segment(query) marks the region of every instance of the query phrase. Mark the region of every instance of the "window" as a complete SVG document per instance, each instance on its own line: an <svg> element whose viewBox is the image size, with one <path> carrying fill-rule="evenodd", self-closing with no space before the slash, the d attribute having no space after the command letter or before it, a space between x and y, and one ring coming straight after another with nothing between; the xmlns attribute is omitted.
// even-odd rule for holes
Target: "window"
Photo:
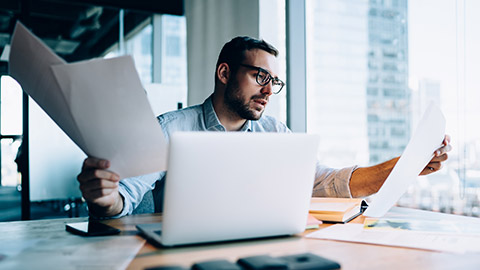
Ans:
<svg viewBox="0 0 480 270"><path fill-rule="evenodd" d="M187 69L186 46L186 22L185 17L181 16L165 15L154 15L140 30L125 38L125 54L132 55L142 83L147 93L148 98L155 114L158 115L168 111L183 107L187 99ZM122 53L116 47L105 56L106 58L118 56Z"/></svg>
<svg viewBox="0 0 480 270"><path fill-rule="evenodd" d="M185 17L168 15L162 15L161 17L162 23L161 34L163 42L163 47L161 55L161 66L162 76L160 81L162 84L166 84L177 87L180 92L185 96L184 99L186 99L187 84L186 47L186 22Z"/></svg>
<svg viewBox="0 0 480 270"><path fill-rule="evenodd" d="M320 136L319 161L323 164L334 167L349 166L355 164L366 164L369 160L368 123L376 123L382 120L379 111L375 110L367 112L367 87L372 99L381 92L379 81L381 77L382 59L377 56L378 48L373 46L369 46L368 17L369 11L372 16L379 16L381 9L375 9L369 10L368 3L361 1L322 1L306 0L306 9L307 96L307 133L315 133ZM375 38L381 34L376 32ZM373 72L369 73L369 66Z"/></svg>
<svg viewBox="0 0 480 270"><path fill-rule="evenodd" d="M279 72L278 77L286 83L286 85L279 94L270 97L268 106L266 108L265 114L272 116L286 124L286 98L289 84L286 77L286 35L285 22L286 18L285 11L285 1L269 0L259 1L260 9L259 23L260 27L259 33L261 38L273 45L279 52L277 58L279 66Z"/></svg>
<svg viewBox="0 0 480 270"><path fill-rule="evenodd" d="M475 29L479 22L477 14L480 10L480 5L477 1L465 0L456 1L450 0L433 1L429 0L409 2L409 71L410 75L409 82L412 94L413 115L418 115L425 107L429 100L433 100L440 104L447 120L447 133L452 135L452 143L454 147L446 167L440 172L427 177L421 177L415 186L411 188L400 203L405 205L447 212L478 216L480 212L479 206L480 166L478 162L480 139L480 130L478 126L480 118L480 109L477 102L480 98L479 86L480 82L476 74L479 68L480 56L476 49L480 44L480 36ZM431 4L435 4L435 12L431 12Z"/></svg>
<svg viewBox="0 0 480 270"><path fill-rule="evenodd" d="M135 61L135 65L140 77L142 83L152 83L152 26L150 22L141 30L135 34L131 37L126 39L125 44L125 53L133 56ZM111 51L105 55L105 58L109 58L119 56L118 46L115 46L112 51Z"/></svg>
<svg viewBox="0 0 480 270"><path fill-rule="evenodd" d="M17 165L14 161L16 157L18 149L21 143L21 137L23 129L22 124L22 90L19 84L9 76L1 76L0 84L1 102L1 109L0 113L1 117L1 129L0 134L7 137L1 139L1 154L0 158L1 162L1 174L0 179L1 186L16 186L20 184L20 176L17 172Z"/></svg>
<svg viewBox="0 0 480 270"><path fill-rule="evenodd" d="M475 29L479 23L476 15L480 10L480 2L469 0L433 0L411 1L405 0L383 1L324 1L306 0L307 98L307 132L320 134L319 161L334 168L354 165L372 165L400 155L408 143L414 129L430 100L440 105L447 119L447 134L452 135L454 148L444 169L437 173L420 178L397 203L406 206L446 212L478 216L480 212L480 162L480 108L477 104L480 100L480 80L476 73L480 68L480 54L476 50L480 45L480 36Z"/></svg>

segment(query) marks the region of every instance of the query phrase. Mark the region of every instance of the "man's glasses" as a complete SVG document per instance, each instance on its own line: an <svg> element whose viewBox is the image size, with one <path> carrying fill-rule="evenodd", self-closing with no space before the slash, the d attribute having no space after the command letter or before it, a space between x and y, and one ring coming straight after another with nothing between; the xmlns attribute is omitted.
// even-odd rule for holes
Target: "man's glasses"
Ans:
<svg viewBox="0 0 480 270"><path fill-rule="evenodd" d="M260 67L244 64L239 64L242 66L252 69L257 70L256 81L260 86L266 86L271 80L272 84L272 92L273 94L277 94L282 90L285 85L285 83L279 79L275 77L274 77L266 70Z"/></svg>

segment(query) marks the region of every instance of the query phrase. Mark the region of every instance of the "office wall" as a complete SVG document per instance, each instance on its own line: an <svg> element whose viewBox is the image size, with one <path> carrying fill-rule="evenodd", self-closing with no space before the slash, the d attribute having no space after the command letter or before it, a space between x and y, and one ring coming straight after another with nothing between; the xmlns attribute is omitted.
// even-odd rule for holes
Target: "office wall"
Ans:
<svg viewBox="0 0 480 270"><path fill-rule="evenodd" d="M185 14L187 22L187 48L188 70L188 105L192 105L200 103L213 92L215 65L220 51L223 45L234 37L241 35L245 35L259 38L259 0L244 0L240 1L226 0L185 0Z"/></svg>

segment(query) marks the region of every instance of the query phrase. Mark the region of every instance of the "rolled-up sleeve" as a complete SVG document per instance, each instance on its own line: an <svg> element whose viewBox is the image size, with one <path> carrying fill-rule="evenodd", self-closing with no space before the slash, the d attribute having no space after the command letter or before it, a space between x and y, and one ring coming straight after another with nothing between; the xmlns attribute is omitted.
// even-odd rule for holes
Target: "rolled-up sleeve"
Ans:
<svg viewBox="0 0 480 270"><path fill-rule="evenodd" d="M341 169L335 169L320 165L317 161L316 172L312 196L315 197L343 197L350 198L352 197L349 186L350 180L353 172L358 166L354 166Z"/></svg>

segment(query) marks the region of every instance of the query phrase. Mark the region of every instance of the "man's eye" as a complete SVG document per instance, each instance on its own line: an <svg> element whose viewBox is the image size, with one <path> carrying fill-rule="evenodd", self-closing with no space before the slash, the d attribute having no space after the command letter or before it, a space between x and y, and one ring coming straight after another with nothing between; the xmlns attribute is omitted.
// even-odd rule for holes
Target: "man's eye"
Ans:
<svg viewBox="0 0 480 270"><path fill-rule="evenodd" d="M257 73L259 74L257 75L261 82L266 82L264 81L268 80L268 75L264 73L260 72L261 73Z"/></svg>

